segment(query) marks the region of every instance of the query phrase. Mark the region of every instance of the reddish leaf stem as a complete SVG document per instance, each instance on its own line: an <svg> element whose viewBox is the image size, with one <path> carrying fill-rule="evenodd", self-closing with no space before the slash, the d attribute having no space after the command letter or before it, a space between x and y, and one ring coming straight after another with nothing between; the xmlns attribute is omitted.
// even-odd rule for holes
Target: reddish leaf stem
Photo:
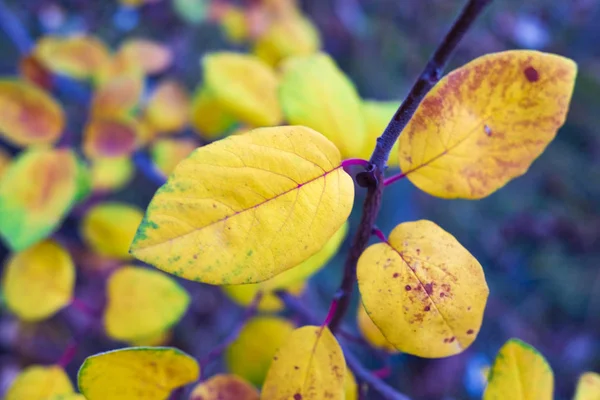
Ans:
<svg viewBox="0 0 600 400"><path fill-rule="evenodd" d="M56 363L59 367L66 368L70 363L73 359L76 354L78 349L78 345L76 341L72 340L71 340L60 357Z"/></svg>
<svg viewBox="0 0 600 400"><path fill-rule="evenodd" d="M381 241L385 243L387 243L387 238L383 232L377 227L375 225L372 230L373 235L374 235Z"/></svg>
<svg viewBox="0 0 600 400"><path fill-rule="evenodd" d="M348 167L357 165L365 167L368 166L369 162L370 161L362 159L356 158L353 158L349 159L343 160L341 164L343 168L347 168Z"/></svg>
<svg viewBox="0 0 600 400"><path fill-rule="evenodd" d="M76 309L89 317L93 319L97 318L101 313L101 310L97 310L93 308L81 300L77 298L73 297L71 301L71 306L72 306Z"/></svg>
<svg viewBox="0 0 600 400"><path fill-rule="evenodd" d="M387 186L393 183L406 177L408 175L404 173L400 173L395 175L394 175L385 179L384 180L383 185L386 186Z"/></svg>

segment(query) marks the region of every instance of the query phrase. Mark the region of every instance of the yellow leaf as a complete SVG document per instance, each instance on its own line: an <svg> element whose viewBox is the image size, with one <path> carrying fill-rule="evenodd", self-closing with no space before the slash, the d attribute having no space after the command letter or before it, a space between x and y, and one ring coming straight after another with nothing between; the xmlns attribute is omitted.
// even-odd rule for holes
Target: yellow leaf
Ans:
<svg viewBox="0 0 600 400"><path fill-rule="evenodd" d="M344 384L346 373L346 366L342 351L336 340L327 327L305 326L294 331L281 346L274 357L262 389L261 398L265 400L278 399L322 400L326 398L341 399L344 395Z"/></svg>
<svg viewBox="0 0 600 400"><path fill-rule="evenodd" d="M136 149L139 143L138 136L139 138L137 122L133 118L125 117L117 117L113 118L95 118L88 123L85 129L83 141L83 150L86 156L91 159L106 158L120 158L131 155Z"/></svg>
<svg viewBox="0 0 600 400"><path fill-rule="evenodd" d="M172 337L172 332L169 328L167 330L157 333L152 334L152 335L127 341L130 345L135 346L141 347L146 346L161 346L167 343Z"/></svg>
<svg viewBox="0 0 600 400"><path fill-rule="evenodd" d="M70 303L72 297L75 278L75 270L73 262L68 252L56 242L49 240L39 243L21 252L12 255L5 268L2 283L2 288L7 305L20 319L28 321L36 321L48 318Z"/></svg>
<svg viewBox="0 0 600 400"><path fill-rule="evenodd" d="M345 395L344 400L359 400L358 390L358 386L354 377L351 370L347 367L344 382L344 393Z"/></svg>
<svg viewBox="0 0 600 400"><path fill-rule="evenodd" d="M45 67L54 72L68 76L76 79L86 79L90 78L104 65L109 62L110 58L109 50L103 42L97 38L92 36L74 36L68 37L46 36L41 39L36 45L33 54Z"/></svg>
<svg viewBox="0 0 600 400"><path fill-rule="evenodd" d="M98 354L89 357L85 360L78 373L78 387L87 400L163 400L169 397L172 390L190 383L198 379L200 369L196 360L178 349L166 347L131 347Z"/></svg>
<svg viewBox="0 0 600 400"><path fill-rule="evenodd" d="M592 372L587 372L582 374L580 378L578 383L574 400L600 400L600 374Z"/></svg>
<svg viewBox="0 0 600 400"><path fill-rule="evenodd" d="M33 365L23 370L16 378L13 382L5 395L4 400L48 400L49 398L54 400L54 396L67 396L74 393L73 386L64 370L58 366L45 366Z"/></svg>
<svg viewBox="0 0 600 400"><path fill-rule="evenodd" d="M217 99L217 97L204 87L197 90L194 96L191 108L191 123L196 132L203 138L209 140L214 140L222 137L235 125L236 121L234 117L227 112Z"/></svg>
<svg viewBox="0 0 600 400"><path fill-rule="evenodd" d="M236 44L240 44L249 38L249 29L245 14L242 8L234 6L230 6L225 9L220 19L222 29L227 39Z"/></svg>
<svg viewBox="0 0 600 400"><path fill-rule="evenodd" d="M100 88L110 82L118 78L128 77L137 81L143 81L145 77L142 61L136 55L126 52L118 52L106 63L104 63L94 76L94 81L98 88Z"/></svg>
<svg viewBox="0 0 600 400"><path fill-rule="evenodd" d="M143 79L133 76L120 76L109 81L100 87L96 92L92 100L91 108L92 116L97 118L100 117L112 117L132 114L134 110L138 105L140 99L144 89L144 83Z"/></svg>
<svg viewBox="0 0 600 400"><path fill-rule="evenodd" d="M80 394L76 393L70 393L72 394L58 395L52 396L48 398L45 398L45 400L86 400L84 396Z"/></svg>
<svg viewBox="0 0 600 400"><path fill-rule="evenodd" d="M296 56L308 56L318 51L321 46L320 36L317 30L310 20L298 13L294 13L287 17L273 21L268 28L257 40L253 50L256 55L271 65L276 65L281 61L289 57Z"/></svg>
<svg viewBox="0 0 600 400"><path fill-rule="evenodd" d="M98 192L105 192L119 190L130 182L133 177L135 170L133 163L129 157L125 156L126 157L114 158L100 158L93 161L91 165L92 185L93 189Z"/></svg>
<svg viewBox="0 0 600 400"><path fill-rule="evenodd" d="M273 358L277 350L295 329L292 323L282 318L274 316L259 316L251 319L245 324L236 340L232 342L225 352L225 358L228 370L232 373L242 377L258 387L262 386Z"/></svg>
<svg viewBox="0 0 600 400"><path fill-rule="evenodd" d="M128 252L128 248L135 234L136 228L142 219L143 215L142 211L137 207L123 203L113 202L106 202L94 206L87 213L83 219L81 227L81 235L85 243L93 250L101 255L126 260L131 258Z"/></svg>
<svg viewBox="0 0 600 400"><path fill-rule="evenodd" d="M153 161L161 172L166 176L169 176L173 171L178 163L190 155L198 146L196 142L192 140L184 138L178 139L160 139L155 141L152 146L151 152Z"/></svg>
<svg viewBox="0 0 600 400"><path fill-rule="evenodd" d="M75 155L71 149L62 149L58 150L42 148L31 148L21 153L11 164L0 181L0 234L14 251L23 250L38 241L48 236L60 223L72 206L78 195L78 186L81 170Z"/></svg>
<svg viewBox="0 0 600 400"><path fill-rule="evenodd" d="M1 148L0 149L0 180L5 171L8 167L11 161L11 159L10 155Z"/></svg>
<svg viewBox="0 0 600 400"><path fill-rule="evenodd" d="M429 220L401 223L392 231L387 242L372 245L361 255L357 267L358 281L363 304L371 319L391 344L401 351L422 357L433 358L444 357L460 353L473 342L480 328L489 291L481 265L454 237Z"/></svg>
<svg viewBox="0 0 600 400"><path fill-rule="evenodd" d="M222 287L225 293L233 300L242 305L246 306L251 303L259 291L263 291L263 296L259 304L259 310L264 311L277 311L282 309L283 305L281 301L273 292L277 290L285 290L293 294L296 292L302 292L304 285L304 281L314 274L328 263L329 261L337 252L346 235L348 228L348 223L344 223L340 229L331 237L322 249L299 265L277 275L272 278L262 282L254 284L236 285L227 285Z"/></svg>
<svg viewBox="0 0 600 400"><path fill-rule="evenodd" d="M206 87L224 110L238 120L253 126L272 126L280 122L282 118L281 110L277 94L278 86L278 79L274 71L260 59L254 56L237 53L222 52L209 55L203 58L204 80Z"/></svg>
<svg viewBox="0 0 600 400"><path fill-rule="evenodd" d="M197 149L174 170L166 184L159 189L152 200L131 248L131 252L136 258L184 278L212 284L233 284L261 282L297 265L319 251L347 219L352 207L354 192L353 180L341 167L341 157L334 145L317 132L304 126L255 129L248 133L228 138Z"/></svg>
<svg viewBox="0 0 600 400"><path fill-rule="evenodd" d="M188 400L259 400L259 395L257 390L250 384L244 380L234 375L219 374L214 376L207 380L196 385Z"/></svg>
<svg viewBox="0 0 600 400"><path fill-rule="evenodd" d="M292 58L283 65L283 76L279 93L281 103L286 120L292 124L304 125L319 131L331 140L340 150L343 157L356 157L361 154L365 141L365 123L362 113L361 100L352 83L336 65L328 55L322 53L311 56Z"/></svg>
<svg viewBox="0 0 600 400"><path fill-rule="evenodd" d="M124 53L129 57L139 60L141 66L145 73L151 75L163 72L170 67L173 61L173 53L167 46L161 43L146 39L137 38L127 40L121 47L119 51Z"/></svg>
<svg viewBox="0 0 600 400"><path fill-rule="evenodd" d="M363 149L359 157L369 160L375 148L377 138L381 136L390 121L394 115L400 104L399 102L389 101L390 102L370 101L363 101L362 110L366 126L366 138ZM387 165L391 167L398 167L398 141L396 141L390 153Z"/></svg>
<svg viewBox="0 0 600 400"><path fill-rule="evenodd" d="M565 120L574 84L577 67L573 61L560 56L527 50L517 50L485 55L452 72L441 80L427 95L399 139L399 161L402 170L417 187L432 195L445 198L479 199L487 196L503 186L512 179L525 173L533 161L543 152Z"/></svg>
<svg viewBox="0 0 600 400"><path fill-rule="evenodd" d="M153 93L148 102L146 110L146 116L150 124L160 133L176 133L181 130L188 124L189 120L190 99L186 90L182 85L175 81L171 80L165 80L159 84Z"/></svg>
<svg viewBox="0 0 600 400"><path fill-rule="evenodd" d="M552 370L542 355L532 346L517 339L511 339L501 348L491 369L487 386L483 398L485 400L502 400L506 399L517 400L551 400L553 396L554 379Z"/></svg>
<svg viewBox="0 0 600 400"><path fill-rule="evenodd" d="M31 145L50 144L58 140L62 133L65 123L65 116L61 106L55 99L34 84L23 81L0 79L0 134L8 141L17 146L22 147Z"/></svg>
<svg viewBox="0 0 600 400"><path fill-rule="evenodd" d="M184 314L189 304L189 297L186 291L173 279L158 271L137 267L127 266L119 269L110 276L107 287L107 305L104 316L104 322L108 335L116 340L129 341L145 338L162 333L178 322Z"/></svg>
<svg viewBox="0 0 600 400"><path fill-rule="evenodd" d="M363 305L361 303L358 307L357 323L359 330L364 338L374 347L392 353L398 352L397 350L385 337L366 312Z"/></svg>

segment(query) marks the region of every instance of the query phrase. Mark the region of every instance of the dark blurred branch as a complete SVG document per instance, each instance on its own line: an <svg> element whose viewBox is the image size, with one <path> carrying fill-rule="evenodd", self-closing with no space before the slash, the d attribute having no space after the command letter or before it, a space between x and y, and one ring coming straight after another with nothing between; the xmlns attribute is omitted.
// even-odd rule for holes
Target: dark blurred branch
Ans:
<svg viewBox="0 0 600 400"><path fill-rule="evenodd" d="M0 27L15 45L21 54L28 54L33 46L33 41L20 21L8 7L3 0L0 0Z"/></svg>
<svg viewBox="0 0 600 400"><path fill-rule="evenodd" d="M356 280L356 268L357 262L367 245L377 216L379 212L384 184L383 173L392 147L414 114L418 106L429 91L439 80L446 65L451 55L462 38L483 10L493 0L469 0L436 50L385 130L377 140L377 145L371 157L369 165L365 171L357 175L357 183L361 186L367 188L367 194L358 231L354 237L351 250L345 262L343 279L335 299L337 306L329 324L330 329L334 332L338 329L350 303L350 299Z"/></svg>

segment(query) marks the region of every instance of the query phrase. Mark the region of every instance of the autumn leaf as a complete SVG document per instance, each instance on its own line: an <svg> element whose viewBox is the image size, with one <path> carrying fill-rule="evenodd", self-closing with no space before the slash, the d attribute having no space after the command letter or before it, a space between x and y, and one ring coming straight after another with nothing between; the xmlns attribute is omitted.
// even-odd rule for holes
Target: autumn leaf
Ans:
<svg viewBox="0 0 600 400"><path fill-rule="evenodd" d="M152 159L156 166L165 176L169 176L173 171L178 163L187 157L198 147L198 143L193 140L185 138L181 138L173 139L167 138L165 139L158 139L152 144L151 153Z"/></svg>
<svg viewBox="0 0 600 400"><path fill-rule="evenodd" d="M294 325L287 320L280 317L272 316L259 316L251 319L244 325L238 337L230 344L226 350L225 355L226 364L229 371L234 374L242 377L258 387L262 386L274 356L277 350L285 341L294 330Z"/></svg>
<svg viewBox="0 0 600 400"><path fill-rule="evenodd" d="M113 202L106 202L95 205L87 212L82 221L80 227L81 235L85 243L98 254L119 259L126 260L131 258L128 252L129 246L135 234L136 229L143 217L143 213L139 208L125 203Z"/></svg>
<svg viewBox="0 0 600 400"><path fill-rule="evenodd" d="M349 368L346 368L346 373L344 381L344 393L345 395L344 400L358 400L359 398L358 390L359 390L354 376Z"/></svg>
<svg viewBox="0 0 600 400"><path fill-rule="evenodd" d="M154 333L149 336L142 337L126 341L132 346L140 347L157 346L161 346L165 344L172 339L172 329L168 329L157 333Z"/></svg>
<svg viewBox="0 0 600 400"><path fill-rule="evenodd" d="M322 53L311 56L292 58L283 65L283 75L279 95L285 117L288 122L292 124L304 125L320 132L332 141L340 150L343 157L357 157L362 151L365 141L365 123L362 113L361 101L352 83L336 65L328 55Z"/></svg>
<svg viewBox="0 0 600 400"><path fill-rule="evenodd" d="M199 373L198 363L192 357L177 349L166 347L131 347L98 354L86 358L78 373L78 387L87 400L163 400L169 397L172 390L190 383L198 379Z"/></svg>
<svg viewBox="0 0 600 400"><path fill-rule="evenodd" d="M8 167L11 161L11 158L9 154L1 148L0 149L0 179L1 179L5 171Z"/></svg>
<svg viewBox="0 0 600 400"><path fill-rule="evenodd" d="M23 152L13 161L5 172L0 184L0 234L13 251L22 250L51 234L66 215L80 194L81 168L72 150L66 149L31 148Z"/></svg>
<svg viewBox="0 0 600 400"><path fill-rule="evenodd" d="M517 50L485 55L448 74L425 97L399 139L399 160L402 171L419 188L432 195L445 198L479 199L487 196L503 186L512 179L525 173L533 162L553 139L565 120L574 84L577 67L572 60L556 55L527 50Z"/></svg>
<svg viewBox="0 0 600 400"><path fill-rule="evenodd" d="M332 143L312 129L298 126L256 129L246 134L231 137L197 149L175 169L167 182L156 193L149 206L131 247L131 253L137 258L168 272L184 278L212 284L257 283L268 279L299 264L320 250L346 220L352 208L354 187L351 177L342 170L340 153Z"/></svg>
<svg viewBox="0 0 600 400"><path fill-rule="evenodd" d="M261 393L261 399L267 400L274 399L287 399L320 400L327 398L343 398L346 369L343 353L338 343L327 327L307 326L294 330L274 356Z"/></svg>
<svg viewBox="0 0 600 400"><path fill-rule="evenodd" d="M370 317L389 342L401 351L422 357L433 358L444 357L460 353L474 341L481 325L485 306L489 292L481 265L456 239L431 221L422 220L414 222L406 222L399 225L391 232L388 241L370 246L360 257L357 268L358 281L363 304Z"/></svg>
<svg viewBox="0 0 600 400"><path fill-rule="evenodd" d="M186 291L173 279L158 271L132 266L125 266L114 272L110 277L107 284L107 305L104 315L104 322L108 335L116 340L131 341L162 333L179 321L187 309L190 299Z"/></svg>
<svg viewBox="0 0 600 400"><path fill-rule="evenodd" d="M34 84L24 81L0 79L0 134L8 141L16 146L23 147L31 145L52 144L60 138L65 125L65 116L61 106L55 99Z"/></svg>
<svg viewBox="0 0 600 400"><path fill-rule="evenodd" d="M138 105L144 90L144 83L143 76L126 76L115 77L99 87L99 89L95 92L92 100L91 109L92 117L97 118L102 117L131 116Z"/></svg>
<svg viewBox="0 0 600 400"><path fill-rule="evenodd" d="M249 28L246 16L242 7L230 6L223 11L219 21L223 32L226 38L233 43L240 44L249 39Z"/></svg>
<svg viewBox="0 0 600 400"><path fill-rule="evenodd" d="M253 386L244 380L234 375L218 374L203 382L195 386L190 396L189 400L259 400L259 393Z"/></svg>
<svg viewBox="0 0 600 400"><path fill-rule="evenodd" d="M158 132L171 134L176 133L185 128L189 121L190 100L186 89L179 82L172 80L165 80L159 84L148 101L146 108L146 117L148 121Z"/></svg>
<svg viewBox="0 0 600 400"><path fill-rule="evenodd" d="M3 398L5 400L48 400L61 399L63 395L66 400L69 395L74 394L74 389L72 384L64 370L60 367L55 365L49 366L32 365L23 370L14 380Z"/></svg>
<svg viewBox="0 0 600 400"><path fill-rule="evenodd" d="M208 55L203 58L202 63L204 70L204 84L225 111L238 120L256 127L277 125L281 120L282 116L277 94L278 86L278 79L274 71L261 60L254 56L235 53L222 52Z"/></svg>
<svg viewBox="0 0 600 400"><path fill-rule="evenodd" d="M526 400L532 399L539 400L551 400L553 396L554 379L552 370L542 355L532 346L517 339L511 339L501 348L491 369L488 384L483 397L484 400L499 400L503 399Z"/></svg>
<svg viewBox="0 0 600 400"><path fill-rule="evenodd" d="M575 396L573 400L600 400L600 374L592 372L587 372L582 374L578 382Z"/></svg>
<svg viewBox="0 0 600 400"><path fill-rule="evenodd" d="M368 343L375 348L383 350L390 353L396 353L397 349L388 341L371 319L362 305L360 304L357 311L357 322L359 330Z"/></svg>
<svg viewBox="0 0 600 400"><path fill-rule="evenodd" d="M135 169L130 157L124 156L125 157L109 158L100 158L92 161L90 169L93 190L97 192L107 192L119 190L130 182L134 175Z"/></svg>
<svg viewBox="0 0 600 400"><path fill-rule="evenodd" d="M128 117L121 117L101 118L103 117L94 119L88 123L85 129L83 141L83 150L86 156L91 159L106 158L120 158L131 155L136 149L139 143L138 123L132 118Z"/></svg>
<svg viewBox="0 0 600 400"><path fill-rule="evenodd" d="M161 43L146 39L140 38L135 38L133 39L129 39L123 43L119 50L119 52L125 53L127 57L139 60L141 66L145 73L149 75L159 74L169 68L173 61L173 53L169 47Z"/></svg>
<svg viewBox="0 0 600 400"><path fill-rule="evenodd" d="M222 137L236 124L236 120L219 102L214 94L206 88L203 87L198 89L194 95L191 107L191 124L198 135L207 140L214 140Z"/></svg>

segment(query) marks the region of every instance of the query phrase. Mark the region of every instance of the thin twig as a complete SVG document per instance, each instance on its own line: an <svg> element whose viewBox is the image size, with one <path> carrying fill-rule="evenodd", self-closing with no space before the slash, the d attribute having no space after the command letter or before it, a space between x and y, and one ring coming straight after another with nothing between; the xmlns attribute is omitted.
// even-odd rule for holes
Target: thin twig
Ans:
<svg viewBox="0 0 600 400"><path fill-rule="evenodd" d="M450 56L466 32L483 10L493 0L469 0L438 47L383 133L377 140L377 144L366 171L357 175L357 183L361 186L367 188L367 194L363 208L362 216L357 232L354 237L351 249L345 262L343 279L335 298L337 305L335 312L331 319L329 326L333 333L338 329L349 306L351 296L356 280L356 265L359 258L366 247L380 209L382 192L384 185L383 172L392 147L412 117L418 106L425 96L440 78Z"/></svg>
<svg viewBox="0 0 600 400"><path fill-rule="evenodd" d="M387 186L393 183L406 177L408 175L405 173L400 173L386 178L384 181L383 185L386 186Z"/></svg>

